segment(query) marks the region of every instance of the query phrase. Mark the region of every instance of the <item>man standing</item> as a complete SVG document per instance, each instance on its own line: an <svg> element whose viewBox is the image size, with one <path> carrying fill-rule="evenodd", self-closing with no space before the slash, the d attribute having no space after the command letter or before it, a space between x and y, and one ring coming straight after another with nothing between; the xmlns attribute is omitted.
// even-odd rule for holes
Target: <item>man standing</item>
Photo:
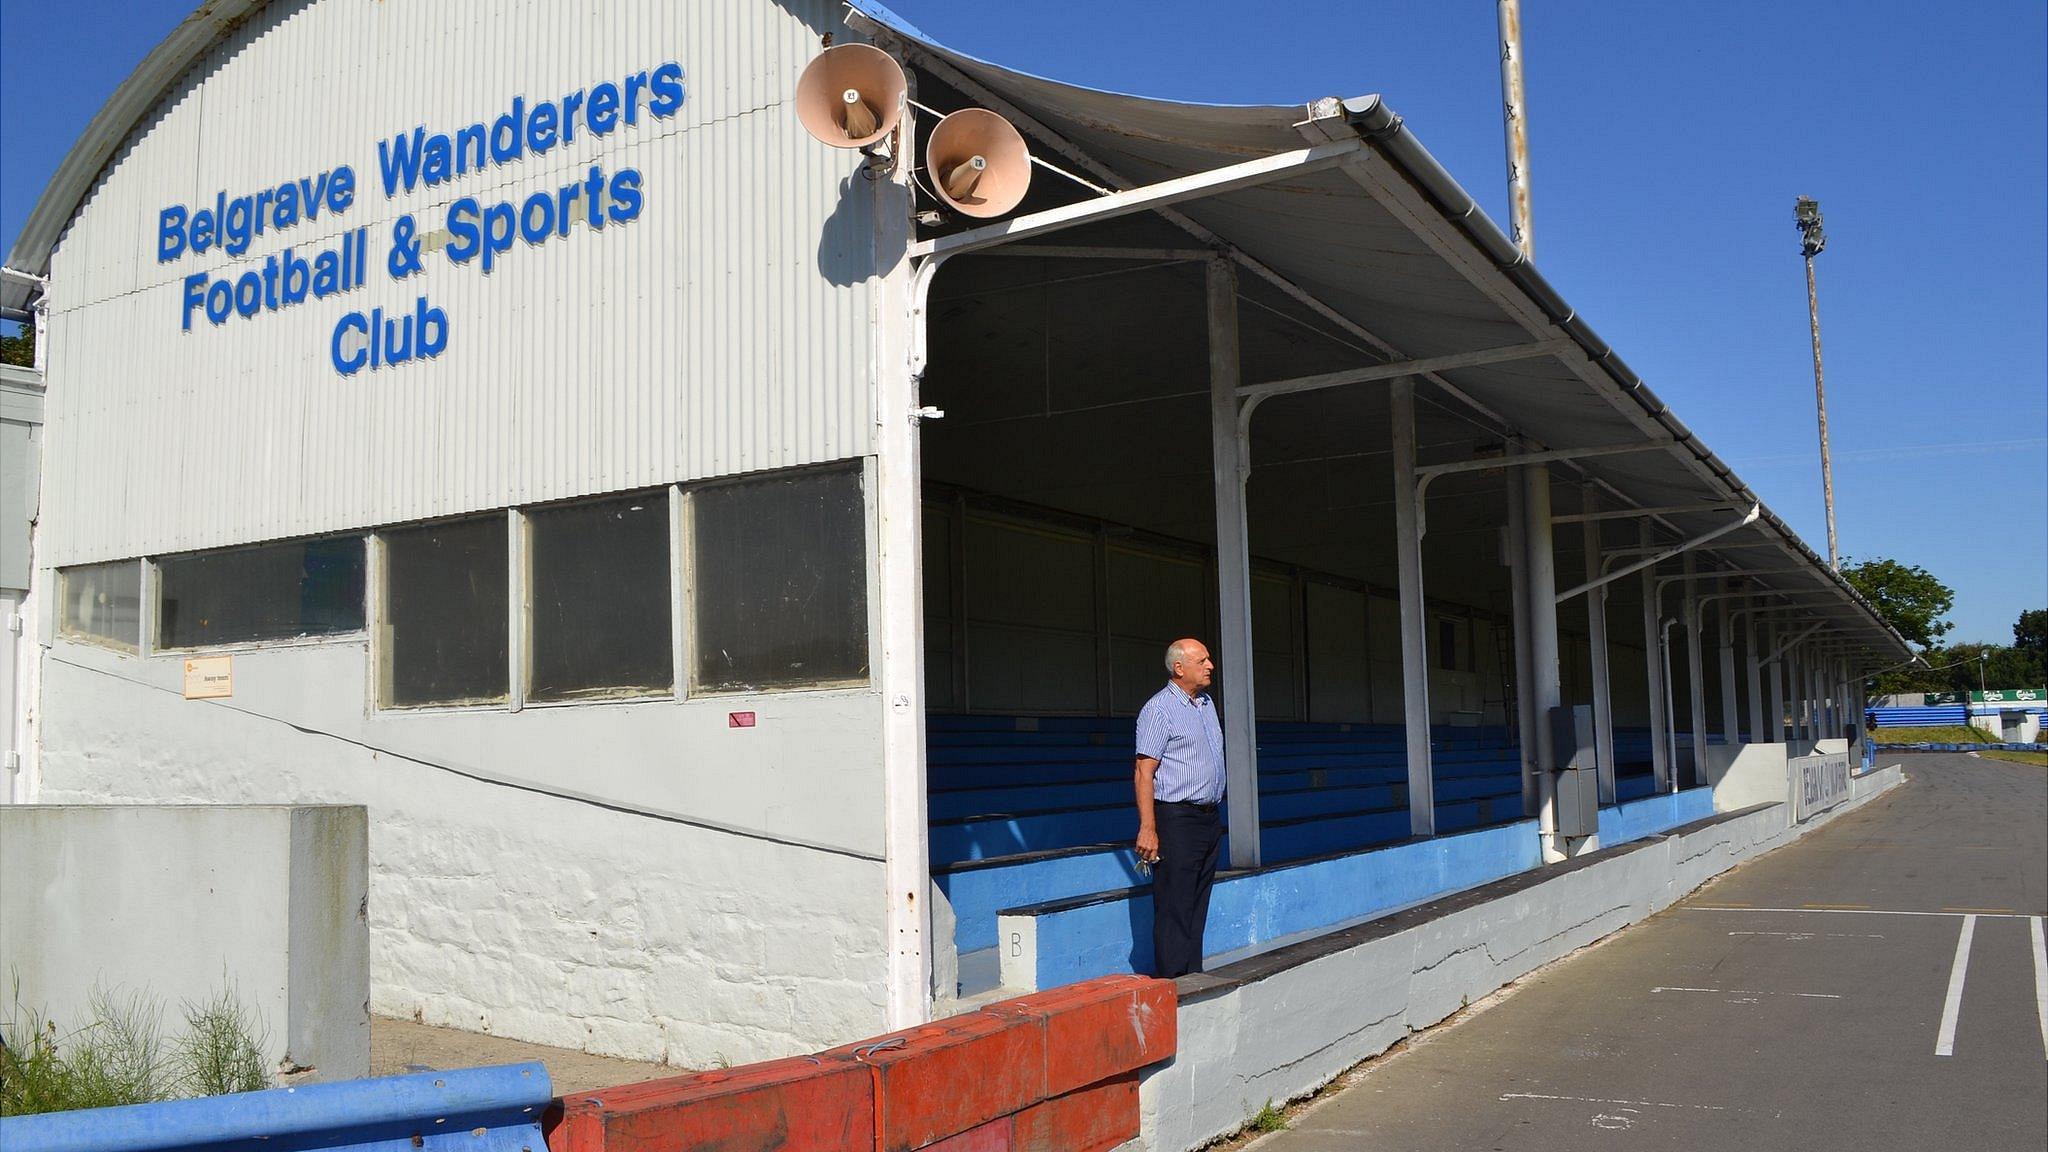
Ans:
<svg viewBox="0 0 2048 1152"><path fill-rule="evenodd" d="M1135 796L1140 824L1135 847L1139 859L1153 865L1155 973L1166 979L1202 970L1205 923L1224 830L1219 810L1225 791L1224 741L1215 707L1207 692L1215 668L1205 645L1192 638L1175 641L1166 651L1165 664L1171 681L1144 705L1136 721Z"/></svg>

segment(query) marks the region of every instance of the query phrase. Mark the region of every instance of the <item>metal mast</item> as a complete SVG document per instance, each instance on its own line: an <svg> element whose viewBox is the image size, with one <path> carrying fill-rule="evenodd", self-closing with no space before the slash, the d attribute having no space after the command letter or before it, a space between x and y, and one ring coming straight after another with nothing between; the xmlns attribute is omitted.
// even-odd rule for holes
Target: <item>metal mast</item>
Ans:
<svg viewBox="0 0 2048 1152"><path fill-rule="evenodd" d="M1814 257L1825 248L1826 240L1822 227L1822 216L1816 200L1800 196L1795 203L1795 219L1802 233L1802 250L1805 266L1811 333L1829 562L1831 569L1839 571L1839 564L1830 455L1814 265Z"/></svg>
<svg viewBox="0 0 2048 1152"><path fill-rule="evenodd" d="M1522 56L1520 0L1497 0L1504 118L1514 239L1525 261L1533 261L1533 237L1529 166L1529 151Z"/></svg>

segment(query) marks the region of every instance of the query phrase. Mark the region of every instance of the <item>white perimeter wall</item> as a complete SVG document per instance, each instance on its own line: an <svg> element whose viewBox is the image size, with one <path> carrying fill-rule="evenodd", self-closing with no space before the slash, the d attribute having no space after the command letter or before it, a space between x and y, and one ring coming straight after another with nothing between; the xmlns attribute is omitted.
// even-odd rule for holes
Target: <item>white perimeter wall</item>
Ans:
<svg viewBox="0 0 2048 1152"><path fill-rule="evenodd" d="M139 994L161 1007L166 1040L183 1036L185 1006L210 1004L226 990L250 1016L269 1072L304 1072L314 1080L350 1079L368 1075L370 1050L364 905L366 821L361 807L74 807L10 806L0 809L0 953L12 994L67 1035L93 1023L92 999L100 991L118 1005Z"/></svg>
<svg viewBox="0 0 2048 1152"><path fill-rule="evenodd" d="M788 1055L884 1030L881 831L870 692L757 697L758 728L726 729L728 701L411 715L363 713L364 657L360 643L243 653L235 657L235 698L219 702L184 701L178 657L138 659L61 641L45 655L42 803L357 803L369 808L370 997L374 1012L613 1055L699 1066ZM838 846L838 852L756 838L544 794L516 783Z"/></svg>

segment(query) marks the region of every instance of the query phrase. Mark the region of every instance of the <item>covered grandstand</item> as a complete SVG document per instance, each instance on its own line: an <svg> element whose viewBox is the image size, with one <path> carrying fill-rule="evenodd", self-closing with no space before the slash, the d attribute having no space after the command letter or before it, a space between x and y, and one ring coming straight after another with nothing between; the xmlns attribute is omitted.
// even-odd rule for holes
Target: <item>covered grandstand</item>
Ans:
<svg viewBox="0 0 2048 1152"><path fill-rule="evenodd" d="M686 1065L790 1055L917 1023L979 995L1145 966L1147 901L1130 853L1131 714L1158 683L1163 645L1194 633L1217 653L1229 772L1229 864L1210 925L1216 962L1787 794L1787 757L1844 752L1865 672L1911 657L1902 640L1715 456L1525 260L1377 96L1270 107L1194 106L1079 89L952 53L869 0L616 5L509 22L482 2L374 6L232 0L198 8L114 95L64 162L8 258L0 308L43 326L48 394L20 681L28 707L17 799L46 803L349 803L370 809L371 1006L379 1013ZM852 33L900 61L915 98L886 147L863 157L806 136L789 91L825 41ZM1045 163L1019 209L992 224L947 213L916 169L932 116L974 106L1007 119ZM352 199L238 251L171 249L163 221L349 168ZM415 186L378 167L393 140L533 125L588 93L584 132ZM262 309L262 261L376 243L346 299ZM356 337L367 310L436 321L445 348L364 370ZM483 199L507 230L488 278L450 234ZM613 174L611 225L558 199L600 165ZM232 696L187 698L186 660L230 660ZM197 286L247 285L249 311L192 320ZM508 230L536 201L559 227ZM420 242L401 277L382 248Z"/></svg>

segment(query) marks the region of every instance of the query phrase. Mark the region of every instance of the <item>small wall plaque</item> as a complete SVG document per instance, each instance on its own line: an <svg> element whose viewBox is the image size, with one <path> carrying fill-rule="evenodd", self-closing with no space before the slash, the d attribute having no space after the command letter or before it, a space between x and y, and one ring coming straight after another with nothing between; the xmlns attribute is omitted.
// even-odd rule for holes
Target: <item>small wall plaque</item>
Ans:
<svg viewBox="0 0 2048 1152"><path fill-rule="evenodd" d="M228 656L190 658L184 661L184 679L183 694L186 699L216 699L232 697L232 658Z"/></svg>

